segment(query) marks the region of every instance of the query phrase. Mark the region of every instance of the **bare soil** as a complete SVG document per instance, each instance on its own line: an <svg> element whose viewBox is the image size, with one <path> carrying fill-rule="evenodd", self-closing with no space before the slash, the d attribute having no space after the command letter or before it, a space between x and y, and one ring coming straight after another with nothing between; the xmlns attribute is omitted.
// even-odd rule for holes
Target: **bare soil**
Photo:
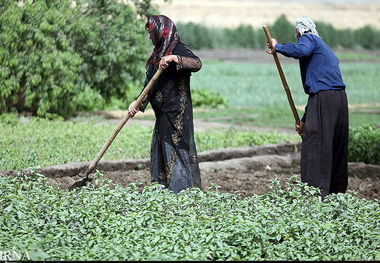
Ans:
<svg viewBox="0 0 380 263"><path fill-rule="evenodd" d="M202 180L202 186L204 190L208 189L213 186L219 186L220 192L233 193L239 193L243 196L250 196L253 194L262 194L269 190L270 181L277 178L283 186L292 175L296 175L298 180L300 180L299 155L282 156L278 155L261 155L263 156L241 158L212 162L201 162L200 165ZM380 166L375 166L353 163L349 163L349 185L348 190L353 190L357 192L358 196L368 199L380 199ZM144 186L151 183L150 172L148 168L110 171L100 171L105 174L105 178L110 179L114 182L124 187L131 183L137 183L140 189ZM62 178L52 179L51 183L56 184L65 189L81 177L74 180L70 177L60 177Z"/></svg>
<svg viewBox="0 0 380 263"><path fill-rule="evenodd" d="M271 180L278 179L283 186L290 176L295 175L300 179L300 169L299 165L300 153L300 143L291 143L287 144L269 145L264 146L232 148L220 150L215 150L199 153L198 157L200 164L203 190L215 186L219 186L220 192L239 193L243 196L249 196L253 194L262 194L268 191ZM98 164L97 169L104 174L103 178L112 179L114 184L118 184L124 187L131 183L137 184L139 189L146 185L151 183L151 179L149 169L149 159L140 159L138 160L112 161L102 161ZM380 166L364 164L365 163L349 163L349 185L348 189L356 191L358 196L367 199L380 199ZM83 174L89 163L84 162L82 163L72 163L43 168L38 171L47 176L51 184L57 185L63 189L67 189L75 182L83 178ZM0 176L17 175L17 171L0 171Z"/></svg>

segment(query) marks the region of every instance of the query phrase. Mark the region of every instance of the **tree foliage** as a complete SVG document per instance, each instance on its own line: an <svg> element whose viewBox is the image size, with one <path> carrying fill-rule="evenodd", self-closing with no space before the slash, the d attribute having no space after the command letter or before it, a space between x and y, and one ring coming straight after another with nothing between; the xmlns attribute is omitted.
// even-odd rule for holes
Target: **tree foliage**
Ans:
<svg viewBox="0 0 380 263"><path fill-rule="evenodd" d="M373 28L369 26L365 26L355 31L354 36L355 41L359 44L364 48L369 49L373 49L377 46L373 45L379 40L374 39L377 37Z"/></svg>
<svg viewBox="0 0 380 263"><path fill-rule="evenodd" d="M10 0L4 2L0 19L0 69L1 73L0 86L0 113L9 111L28 112L41 116L56 114L63 116L68 116L76 110L90 109L110 100L114 97L126 101L127 97L127 91L132 87L141 84L147 51L147 41L144 26L143 16L154 10L150 0L134 0L130 3L125 4L117 0L79 0L74 2L70 0L53 1L47 0L40 0L19 2Z"/></svg>
<svg viewBox="0 0 380 263"><path fill-rule="evenodd" d="M295 39L295 28L287 19L285 15L282 15L278 17L274 23L270 28L271 34L281 43L292 41Z"/></svg>
<svg viewBox="0 0 380 263"><path fill-rule="evenodd" d="M339 34L338 34L336 29L330 24L325 23L321 22L316 22L316 27L318 32L321 37L330 47L334 48L338 46L339 44Z"/></svg>
<svg viewBox="0 0 380 263"><path fill-rule="evenodd" d="M137 18L131 6L119 3L119 1L106 1L102 0L90 1L81 1L83 16L92 18L89 24L89 34L85 35L77 35L73 38L74 42L73 45L77 53L79 53L83 60L77 81L77 86L87 94L87 90L92 89L95 97L99 93L102 98L108 101L113 97L122 98L127 98L127 91L132 87L141 83L141 79L144 68L143 64L146 59L147 47L146 35L143 22ZM78 103L86 101L82 99ZM84 103L82 107L87 106Z"/></svg>
<svg viewBox="0 0 380 263"><path fill-rule="evenodd" d="M80 31L83 24L80 20L75 9L69 8L70 1L61 1L61 9L51 8L44 0L32 4L26 3L22 6L11 4L7 6L0 18L1 27L0 34L0 40L2 44L0 48L0 108L1 112L14 108L20 111L29 111L38 115L44 115L49 112L57 113L63 115L72 111L74 107L69 99L79 92L75 89L75 82L82 59L74 50L68 35Z"/></svg>
<svg viewBox="0 0 380 263"><path fill-rule="evenodd" d="M262 27L254 29L249 25L241 25L236 28L213 28L193 23L181 23L178 27L181 37L188 45L194 49L227 48L266 48L266 39ZM339 47L348 48L358 48L373 49L380 48L380 31L368 26L363 27L356 30L348 29L336 29L330 24L316 21L317 29L321 37L330 47L335 48ZM295 42L295 28L293 24L289 22L285 15L280 15L273 24L269 26L271 35L281 43L291 42Z"/></svg>
<svg viewBox="0 0 380 263"><path fill-rule="evenodd" d="M215 42L219 42L218 41L217 39L213 39L210 34L212 30L212 29L208 28L205 26L191 22L187 23L178 23L176 26L178 31L180 35L181 40L188 44L193 49L211 49L215 47Z"/></svg>

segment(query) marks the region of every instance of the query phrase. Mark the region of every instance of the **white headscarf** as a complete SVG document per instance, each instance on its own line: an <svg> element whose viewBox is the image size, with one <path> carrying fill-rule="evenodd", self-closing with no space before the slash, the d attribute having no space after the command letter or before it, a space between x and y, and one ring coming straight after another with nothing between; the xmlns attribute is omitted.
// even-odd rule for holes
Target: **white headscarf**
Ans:
<svg viewBox="0 0 380 263"><path fill-rule="evenodd" d="M309 30L311 34L314 34L318 36L319 38L319 35L316 29L316 26L312 19L306 16L301 16L296 20L295 27L299 32L302 36L305 32L309 32Z"/></svg>

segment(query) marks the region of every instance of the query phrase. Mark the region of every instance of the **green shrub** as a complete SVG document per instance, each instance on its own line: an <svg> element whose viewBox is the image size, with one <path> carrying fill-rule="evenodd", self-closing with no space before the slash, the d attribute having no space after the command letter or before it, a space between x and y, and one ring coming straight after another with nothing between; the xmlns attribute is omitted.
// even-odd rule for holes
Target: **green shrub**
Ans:
<svg viewBox="0 0 380 263"><path fill-rule="evenodd" d="M194 107L216 108L222 107L226 107L228 103L226 99L221 96L218 92L212 91L205 89L193 89L191 92L193 108Z"/></svg>
<svg viewBox="0 0 380 263"><path fill-rule="evenodd" d="M236 194L221 193L216 190L201 191L197 189L189 189L177 194L173 194L167 190L162 190L155 184L145 187L140 194L136 189L136 184L132 184L125 188L118 186L112 188L107 185L109 181L97 179L96 186L89 186L69 191L63 191L46 183L46 178L38 174L27 176L22 174L17 177L0 177L0 206L1 250L27 251L32 260L105 260L131 260L135 261L152 260L162 261L207 260L241 260L245 261L278 260L349 261L354 260L375 261L380 259L378 248L380 243L379 227L380 217L379 201L370 201L358 198L351 194L333 194L322 203L317 194L318 190L291 179L283 190L277 181L272 182L272 189L267 194L243 198Z"/></svg>
<svg viewBox="0 0 380 263"><path fill-rule="evenodd" d="M375 30L375 34L374 45L377 50L378 49L380 48L380 30L376 31Z"/></svg>
<svg viewBox="0 0 380 263"><path fill-rule="evenodd" d="M100 95L105 101L109 101L113 97L124 98L127 102L128 92L131 87L140 83L144 75L144 63L147 59L148 43L146 40L147 33L144 28L145 22L138 19L132 7L117 0L103 1L105 0L82 0L81 9L84 17L91 18L87 29L89 32L79 35L72 35L73 47L83 60L76 83L77 87L83 90L90 88Z"/></svg>
<svg viewBox="0 0 380 263"><path fill-rule="evenodd" d="M228 47L241 48L248 48L252 49L257 47L256 38L256 33L252 26L248 25L241 25L235 29L225 29L225 34L227 38L227 41Z"/></svg>
<svg viewBox="0 0 380 263"><path fill-rule="evenodd" d="M84 18L78 17L78 10L70 8L70 1L61 1L59 9L45 1L38 1L32 4L26 1L23 6L17 5L15 1L6 8L0 17L1 28L0 33L0 78L0 113L10 111L13 107L19 112L26 111L42 116L49 112L55 113L66 116L76 108L70 99L80 91L74 86L82 59L74 50L70 42L69 34L81 31L86 22Z"/></svg>
<svg viewBox="0 0 380 263"><path fill-rule="evenodd" d="M358 162L362 162L380 165L380 129L372 126L361 126L356 128L350 129L349 138L349 161Z"/></svg>
<svg viewBox="0 0 380 263"><path fill-rule="evenodd" d="M76 1L66 0L59 1L42 0L38 1L5 1L0 18L0 40L2 44L0 48L0 113L15 111L20 112L29 112L35 115L42 116L60 115L65 117L70 116L75 110L92 110L107 104L114 96L127 103L129 89L137 85L141 85L144 74L144 64L148 50L148 43L144 27L145 21L139 20L137 14L142 15L152 11L152 5L150 0L132 0L137 8L117 0L80 0Z"/></svg>
<svg viewBox="0 0 380 263"><path fill-rule="evenodd" d="M183 42L193 49L197 50L202 49L210 49L219 48L223 49L238 48L251 48L251 49L259 47L261 43L258 43L258 39L257 34L261 34L263 32L257 32L249 25L241 25L238 27L233 29L227 28L211 28L198 24L191 22L187 23L178 23L177 25L178 31Z"/></svg>
<svg viewBox="0 0 380 263"><path fill-rule="evenodd" d="M80 92L72 98L73 102L76 106L76 111L85 111L98 110L104 108L105 102L105 100L99 92L93 89L92 89L88 86L86 86L83 91Z"/></svg>

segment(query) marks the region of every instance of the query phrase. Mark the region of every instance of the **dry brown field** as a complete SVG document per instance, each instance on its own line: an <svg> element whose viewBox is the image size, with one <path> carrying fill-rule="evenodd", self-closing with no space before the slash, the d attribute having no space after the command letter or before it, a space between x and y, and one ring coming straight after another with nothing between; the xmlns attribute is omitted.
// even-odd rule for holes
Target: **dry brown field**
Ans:
<svg viewBox="0 0 380 263"><path fill-rule="evenodd" d="M159 6L161 13L171 18L175 23L182 22L195 22L214 27L226 27L231 28L239 26L241 24L247 24L251 25L255 28L259 28L264 24L270 24L282 14L286 15L289 21L293 22L299 16L306 15L317 21L321 21L332 24L336 28L349 28L356 29L366 25L370 25L380 30L380 1L376 0L358 1L340 1L336 0L316 1L308 1L254 0L172 0L168 2L161 0L152 1Z"/></svg>

